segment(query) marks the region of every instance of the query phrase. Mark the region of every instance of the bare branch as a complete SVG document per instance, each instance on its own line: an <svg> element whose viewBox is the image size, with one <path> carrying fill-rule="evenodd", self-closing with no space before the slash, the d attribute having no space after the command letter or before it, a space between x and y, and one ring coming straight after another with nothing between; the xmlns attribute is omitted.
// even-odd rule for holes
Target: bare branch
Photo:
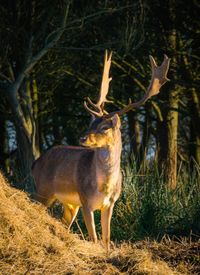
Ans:
<svg viewBox="0 0 200 275"><path fill-rule="evenodd" d="M27 74L30 72L37 63L58 41L61 37L65 29L68 15L69 11L70 4L69 3L66 7L62 21L61 25L59 29L51 33L48 37L51 37L51 40L47 42L44 46L35 56L31 57L30 53L28 54L27 59L27 63L21 73L18 75L14 84L15 85L15 89L18 90L20 86L26 75ZM31 38L30 44L32 43L32 39L33 39L31 36L30 40ZM45 39L48 40L50 39Z"/></svg>

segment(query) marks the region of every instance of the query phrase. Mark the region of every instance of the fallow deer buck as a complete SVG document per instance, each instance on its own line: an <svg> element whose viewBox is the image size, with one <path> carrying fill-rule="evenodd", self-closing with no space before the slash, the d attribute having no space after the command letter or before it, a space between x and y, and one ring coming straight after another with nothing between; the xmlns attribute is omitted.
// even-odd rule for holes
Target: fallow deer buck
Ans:
<svg viewBox="0 0 200 275"><path fill-rule="evenodd" d="M120 125L120 116L133 109L139 107L143 104L151 97L159 93L160 87L168 81L167 75L170 60L165 54L163 63L159 67L151 55L150 60L152 72L152 78L149 87L141 100L135 103L130 102L127 106L120 110L108 114L104 109L110 81L109 72L111 64L112 53L108 56L106 51L105 57L103 74L101 87L98 101L95 105L88 97L88 103L84 102L85 109L91 114L93 119L89 129L84 137L80 139L81 147L65 146L57 146L50 149L37 160L35 162L32 170L35 181L36 189L36 199L49 207L56 199L63 204L64 210L63 218L70 228L75 218L80 207L82 206L85 223L90 237L95 243L97 240L93 212L98 209L101 210L102 239L108 250L110 241L110 225L114 204L120 195L122 178L120 170L120 160L122 148Z"/></svg>

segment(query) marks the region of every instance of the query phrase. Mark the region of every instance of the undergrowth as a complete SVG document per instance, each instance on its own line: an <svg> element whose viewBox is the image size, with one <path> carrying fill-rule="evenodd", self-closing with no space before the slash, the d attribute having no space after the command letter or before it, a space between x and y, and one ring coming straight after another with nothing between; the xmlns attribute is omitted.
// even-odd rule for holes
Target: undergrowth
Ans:
<svg viewBox="0 0 200 275"><path fill-rule="evenodd" d="M200 170L198 167L194 174L189 176L184 173L180 174L178 178L177 187L174 191L170 190L159 173L155 164L143 175L137 174L133 167L126 166L124 170L123 191L121 196L115 207L112 223L112 238L119 240L138 240L147 237L155 239L160 239L166 234L173 236L187 236L191 234L195 235L199 235L200 231Z"/></svg>

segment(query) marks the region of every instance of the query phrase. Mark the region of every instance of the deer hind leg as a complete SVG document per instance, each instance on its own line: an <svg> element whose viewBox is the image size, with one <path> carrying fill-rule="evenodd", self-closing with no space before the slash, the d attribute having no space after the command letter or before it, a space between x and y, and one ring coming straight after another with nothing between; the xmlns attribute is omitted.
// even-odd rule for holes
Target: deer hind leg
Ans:
<svg viewBox="0 0 200 275"><path fill-rule="evenodd" d="M43 204L47 207L49 207L55 202L56 198L54 195L49 195L48 197L45 195L39 193L35 193L37 194L34 194L33 198L34 200L39 202Z"/></svg>
<svg viewBox="0 0 200 275"><path fill-rule="evenodd" d="M88 207L84 206L86 207L83 207L83 213L84 219L87 229L89 236L94 242L95 244L97 241L97 237L95 228L94 217L93 211L91 211Z"/></svg>
<svg viewBox="0 0 200 275"><path fill-rule="evenodd" d="M63 218L64 222L66 222L68 226L68 231L69 231L72 224L74 220L75 219L79 209L79 206L75 206L70 204L66 204L64 205L64 209Z"/></svg>
<svg viewBox="0 0 200 275"><path fill-rule="evenodd" d="M107 250L111 249L110 248L110 226L112 214L114 205L112 204L107 208L103 208L101 211L101 220L102 234L102 238L103 242L105 245Z"/></svg>

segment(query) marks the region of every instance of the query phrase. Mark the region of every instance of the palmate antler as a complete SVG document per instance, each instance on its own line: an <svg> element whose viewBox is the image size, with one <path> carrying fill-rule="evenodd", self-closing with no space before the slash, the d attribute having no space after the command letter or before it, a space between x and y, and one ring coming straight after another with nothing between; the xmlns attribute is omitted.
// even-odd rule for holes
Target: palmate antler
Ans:
<svg viewBox="0 0 200 275"><path fill-rule="evenodd" d="M122 109L117 111L112 113L112 115L115 113L119 115L122 115L127 112L131 110L139 107L144 104L147 100L153 96L158 94L160 92L160 88L169 80L167 77L168 70L169 68L170 58L167 57L167 55L164 55L164 59L161 65L159 67L156 63L153 57L151 56L149 56L151 65L152 75L151 81L147 89L147 90L142 99L137 102L132 103L130 99L130 103Z"/></svg>
<svg viewBox="0 0 200 275"><path fill-rule="evenodd" d="M97 117L101 117L106 113L104 109L104 103L109 101L106 98L109 88L109 84L112 79L112 78L109 77L109 73L111 64L112 52L108 55L107 50L105 53L104 66L102 80L101 87L98 100L96 104L95 104L91 101L89 97L87 99L89 103L96 111L93 110L89 108L86 102L84 102L84 107L85 105L86 110Z"/></svg>
<svg viewBox="0 0 200 275"><path fill-rule="evenodd" d="M102 82L98 102L95 104L88 98L89 103L96 111L93 110L88 107L86 102L84 102L84 105L87 111L88 111L93 115L97 117L101 117L106 115L108 117L112 116L114 114L122 115L127 112L131 110L139 107L144 104L147 100L153 96L158 94L161 87L168 81L167 75L169 67L170 62L170 58L167 57L167 55L164 55L164 59L161 65L159 67L156 63L153 57L151 55L150 58L151 68L152 72L152 76L151 81L147 89L147 90L142 99L137 102L132 103L130 99L128 106L127 104L123 109L107 114L105 110L104 109L104 103L108 101L107 100L106 97L108 92L109 86L109 82L113 79L109 77L109 72L111 63L112 51L109 56L108 58L107 54L107 50L105 54L104 68Z"/></svg>

